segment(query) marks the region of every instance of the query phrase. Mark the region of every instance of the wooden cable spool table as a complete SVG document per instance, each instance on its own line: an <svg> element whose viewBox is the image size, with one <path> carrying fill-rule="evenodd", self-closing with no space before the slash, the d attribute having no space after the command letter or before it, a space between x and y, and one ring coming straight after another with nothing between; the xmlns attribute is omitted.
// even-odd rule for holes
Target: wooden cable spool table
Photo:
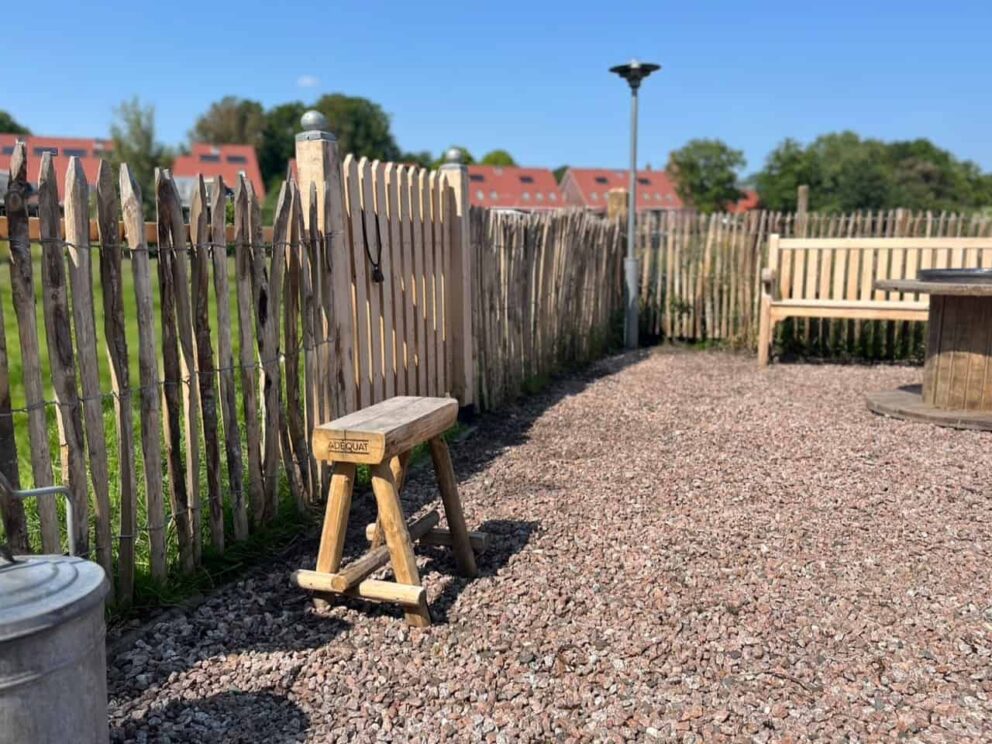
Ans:
<svg viewBox="0 0 992 744"><path fill-rule="evenodd" d="M426 627L431 621L425 590L421 585L413 549L414 542L452 547L460 573L471 578L477 575L475 553L486 548L487 534L467 530L448 447L442 435L457 420L458 402L452 398L397 396L315 428L311 439L315 458L333 464L333 473L315 570L297 570L292 577L297 586L322 594L343 594L403 605L409 624ZM399 498L412 449L425 441L429 446L448 526L441 530L436 509L407 525ZM370 465L378 513L377 522L366 527L371 550L342 568L341 564L357 463ZM366 577L390 562L396 581L373 580Z"/></svg>
<svg viewBox="0 0 992 744"><path fill-rule="evenodd" d="M875 282L875 289L908 293L930 294L925 362L922 385L869 394L867 398L868 407L876 413L957 428L992 430L992 271L983 269L922 270L919 279L883 280Z"/></svg>

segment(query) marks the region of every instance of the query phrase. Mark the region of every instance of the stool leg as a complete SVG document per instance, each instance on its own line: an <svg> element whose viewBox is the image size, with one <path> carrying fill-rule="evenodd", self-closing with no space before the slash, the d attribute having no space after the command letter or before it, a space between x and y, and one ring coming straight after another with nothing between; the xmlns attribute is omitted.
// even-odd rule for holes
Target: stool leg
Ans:
<svg viewBox="0 0 992 744"><path fill-rule="evenodd" d="M463 576L474 577L478 574L475 557L470 541L457 488L455 476L448 447L444 439L440 436L429 439L429 444L433 463L443 503L456 561Z"/></svg>
<svg viewBox="0 0 992 744"><path fill-rule="evenodd" d="M379 521L383 530L392 566L397 582L404 584L419 586L420 580L411 540L402 510L392 471L388 463L380 463L372 468L372 485L378 507ZM422 627L430 625L431 621L429 611L426 605L415 610L411 609L406 611L406 619L411 625Z"/></svg>
<svg viewBox="0 0 992 744"><path fill-rule="evenodd" d="M334 467L326 509L317 561L316 570L325 573L334 573L340 568L356 470L356 464L337 462Z"/></svg>
<svg viewBox="0 0 992 744"><path fill-rule="evenodd" d="M406 476L408 463L411 455L411 451L407 451L391 458L389 465L393 475L395 487L398 495L402 494ZM383 545L384 537L382 527L379 517L377 516L375 532L370 543L371 548L375 548Z"/></svg>

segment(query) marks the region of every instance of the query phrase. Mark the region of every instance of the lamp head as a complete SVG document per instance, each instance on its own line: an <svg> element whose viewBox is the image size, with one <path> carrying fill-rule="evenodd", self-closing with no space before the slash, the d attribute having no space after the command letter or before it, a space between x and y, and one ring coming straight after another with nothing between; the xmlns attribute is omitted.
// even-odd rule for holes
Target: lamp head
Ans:
<svg viewBox="0 0 992 744"><path fill-rule="evenodd" d="M661 69L660 65L651 63L640 62L636 58L625 64L615 66L610 68L610 72L617 74L628 82L632 91L636 91L640 86L641 81L657 70Z"/></svg>

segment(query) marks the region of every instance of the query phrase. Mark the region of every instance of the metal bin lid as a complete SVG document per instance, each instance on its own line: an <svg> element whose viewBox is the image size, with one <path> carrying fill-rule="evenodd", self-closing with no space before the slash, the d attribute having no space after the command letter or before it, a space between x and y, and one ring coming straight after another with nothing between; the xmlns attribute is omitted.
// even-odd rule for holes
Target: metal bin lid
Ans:
<svg viewBox="0 0 992 744"><path fill-rule="evenodd" d="M102 602L110 587L103 568L97 564L77 557L57 555L18 556L15 562L6 562L0 556L0 643L19 637L36 633L58 625Z"/></svg>

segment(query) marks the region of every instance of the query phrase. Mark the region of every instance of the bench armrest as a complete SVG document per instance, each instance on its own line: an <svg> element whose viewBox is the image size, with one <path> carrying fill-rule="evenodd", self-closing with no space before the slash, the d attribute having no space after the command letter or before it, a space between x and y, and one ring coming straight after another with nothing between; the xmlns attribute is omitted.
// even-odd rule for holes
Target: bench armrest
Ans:
<svg viewBox="0 0 992 744"><path fill-rule="evenodd" d="M774 297L775 293L776 277L775 269L768 267L761 269L761 275L762 293L770 297Z"/></svg>

